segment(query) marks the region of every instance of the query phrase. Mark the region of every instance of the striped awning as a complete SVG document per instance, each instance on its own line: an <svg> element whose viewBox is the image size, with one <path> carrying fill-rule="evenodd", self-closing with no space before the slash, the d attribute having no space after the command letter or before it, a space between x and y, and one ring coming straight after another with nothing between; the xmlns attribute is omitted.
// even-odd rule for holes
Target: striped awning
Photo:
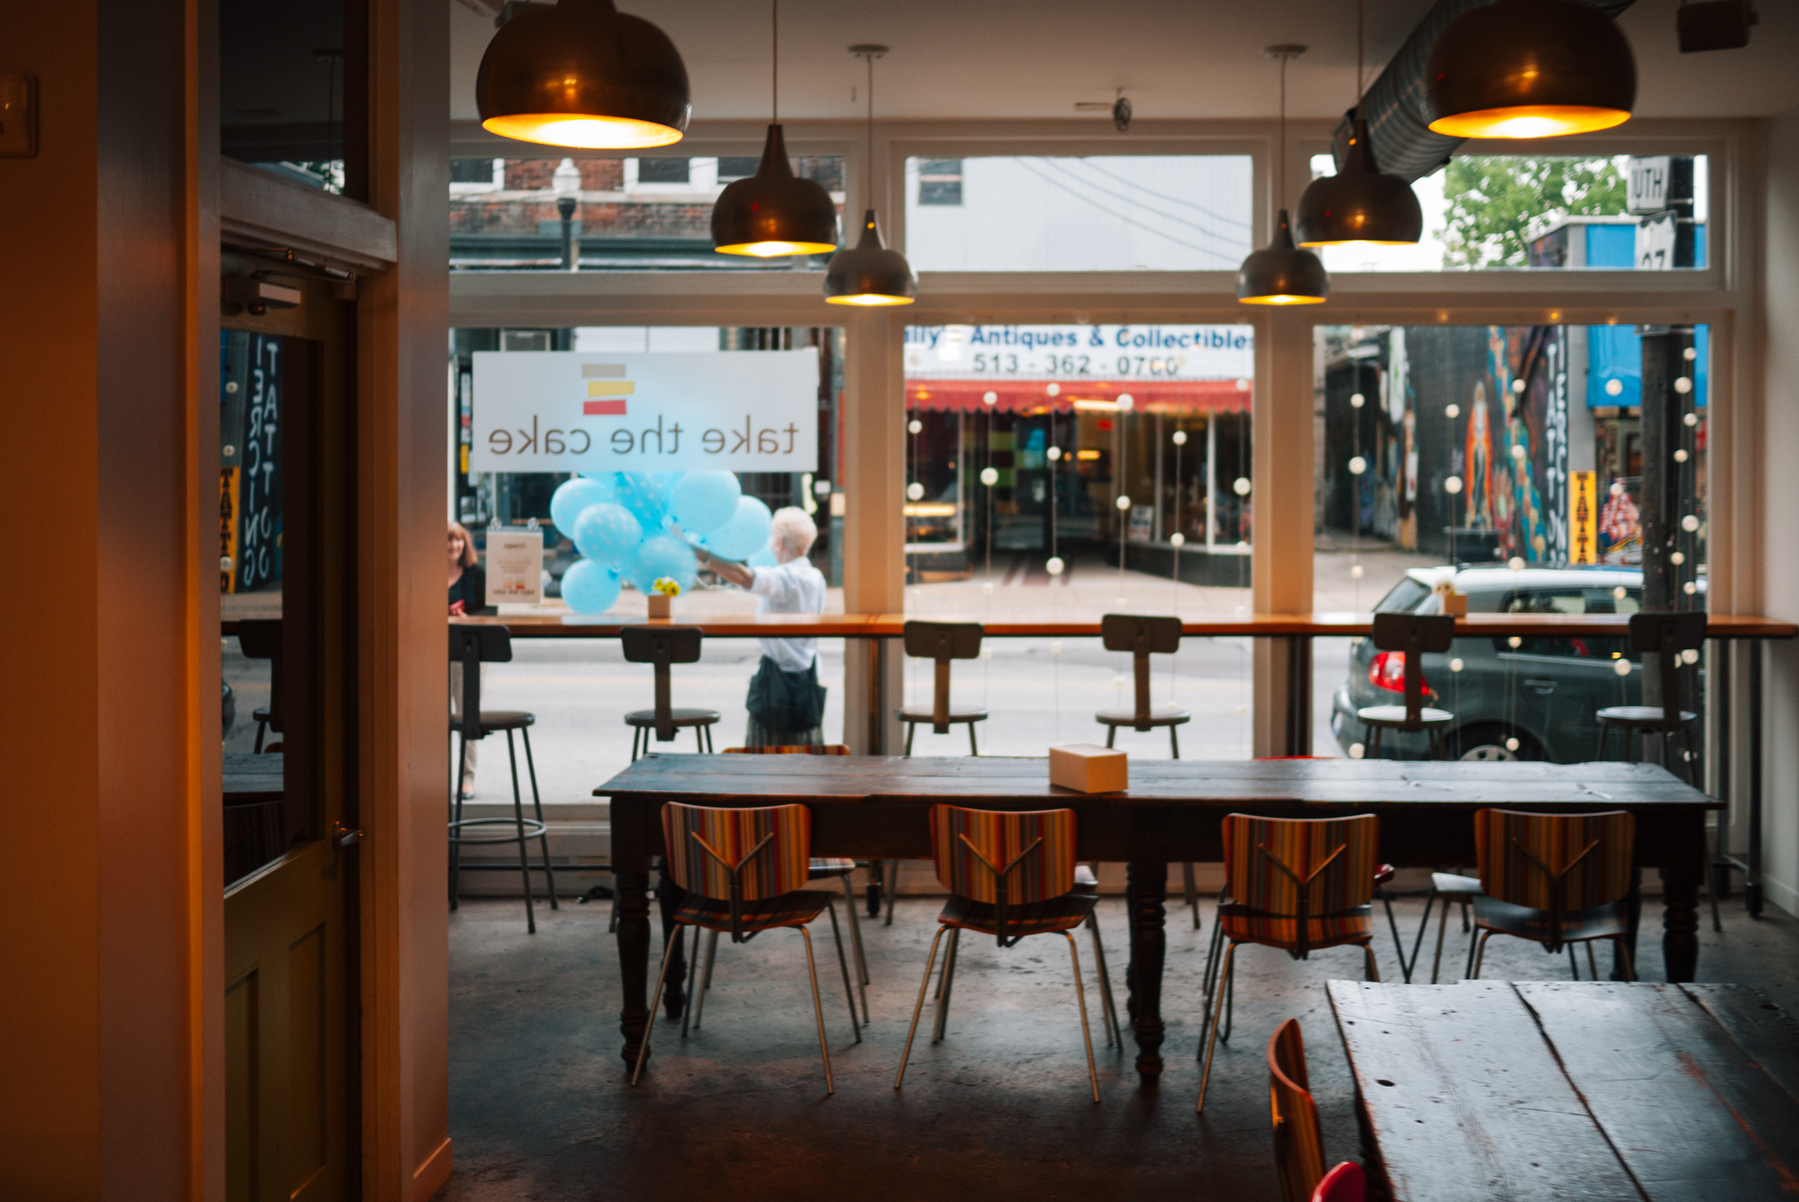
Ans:
<svg viewBox="0 0 1799 1202"><path fill-rule="evenodd" d="M1098 402L1093 408L1115 405L1121 395L1131 396L1133 412L1175 414L1249 411L1254 391L1249 380L1098 381L1054 382L1055 394L1049 392L1052 382L926 379L906 379L905 386L906 407L910 410L1030 413L1067 413L1081 408L1079 401ZM990 395L995 399L990 405L985 398Z"/></svg>

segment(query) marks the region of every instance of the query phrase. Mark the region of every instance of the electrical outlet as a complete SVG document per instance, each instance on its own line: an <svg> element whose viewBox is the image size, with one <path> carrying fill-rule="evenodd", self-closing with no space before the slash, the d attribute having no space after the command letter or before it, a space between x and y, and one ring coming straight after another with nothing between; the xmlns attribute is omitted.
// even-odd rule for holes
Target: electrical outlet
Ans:
<svg viewBox="0 0 1799 1202"><path fill-rule="evenodd" d="M28 75L0 75L0 158L30 158L37 154L36 80Z"/></svg>

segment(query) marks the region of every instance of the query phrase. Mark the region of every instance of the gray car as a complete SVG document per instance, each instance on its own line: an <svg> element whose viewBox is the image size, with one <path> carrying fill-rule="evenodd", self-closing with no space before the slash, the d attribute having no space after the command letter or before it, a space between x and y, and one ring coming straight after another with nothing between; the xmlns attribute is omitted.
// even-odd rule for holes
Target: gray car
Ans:
<svg viewBox="0 0 1799 1202"><path fill-rule="evenodd" d="M1604 706L1640 704L1642 663L1625 638L1522 638L1515 648L1508 638L1456 638L1449 653L1424 655L1424 680L1432 695L1427 703L1452 713L1456 719L1447 740L1450 755L1465 759L1524 759L1577 762L1595 759L1599 734L1595 711ZM1467 596L1470 613L1633 614L1640 609L1642 571L1622 568L1525 569L1444 567L1412 570L1375 607L1380 612L1434 612L1433 587L1446 579ZM1333 697L1332 732L1347 755L1368 740L1355 715L1360 707L1403 703L1403 653L1379 653L1366 637L1353 642L1348 679ZM1383 737L1383 753L1397 758L1428 758L1427 735L1387 731ZM1626 751L1623 738L1614 734L1608 756L1622 757Z"/></svg>

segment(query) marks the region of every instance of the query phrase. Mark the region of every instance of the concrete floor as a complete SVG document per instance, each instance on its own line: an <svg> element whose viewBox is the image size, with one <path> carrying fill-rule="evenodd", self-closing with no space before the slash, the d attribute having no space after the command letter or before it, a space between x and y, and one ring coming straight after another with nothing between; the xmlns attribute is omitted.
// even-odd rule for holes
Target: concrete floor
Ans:
<svg viewBox="0 0 1799 1202"><path fill-rule="evenodd" d="M838 1092L825 1096L800 937L780 931L722 950L702 1029L682 1041L678 1023L659 1019L654 1056L638 1088L628 1088L619 1056L617 966L603 902L539 913L539 934L526 936L519 900L469 900L451 919L451 1122L456 1170L444 1197L452 1202L823 1197L870 1199L1266 1199L1278 1196L1270 1145L1265 1043L1278 1021L1301 1020L1329 1158L1360 1159L1348 1073L1322 985L1328 978L1360 976L1360 952L1339 948L1298 963L1269 948L1240 951L1234 1039L1219 1049L1206 1115L1196 1118L1199 981L1212 907L1204 903L1204 933L1171 903L1164 1002L1166 1071L1158 1089L1139 1086L1129 1028L1125 1055L1103 1047L1089 941L1080 943L1103 1102L1090 1102L1065 945L1045 936L1004 952L965 938L947 1040L933 1048L923 1021L903 1092L891 1087L939 901L902 899L892 927L865 926L873 1023L855 1044L825 920L819 922L820 982ZM1728 900L1722 936L1703 929L1699 979L1755 985L1786 1006L1799 998L1799 923L1775 911L1755 922ZM1516 940L1494 940L1482 976L1528 980L1567 979L1567 964ZM1121 1008L1125 942L1123 902L1108 897L1099 908ZM1644 913L1644 977L1660 979L1660 903L1651 897ZM1398 963L1383 921L1376 947L1384 978L1398 979ZM1423 911L1421 898L1398 901L1400 927L1409 940ZM1444 959L1458 963L1466 944L1452 926Z"/></svg>

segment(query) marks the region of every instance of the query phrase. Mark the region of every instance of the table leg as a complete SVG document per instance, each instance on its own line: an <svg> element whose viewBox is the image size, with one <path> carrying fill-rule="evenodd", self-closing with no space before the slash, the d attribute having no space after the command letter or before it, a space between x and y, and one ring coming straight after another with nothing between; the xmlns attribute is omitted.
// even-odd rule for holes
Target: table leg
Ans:
<svg viewBox="0 0 1799 1202"><path fill-rule="evenodd" d="M620 1030L626 1040L620 1054L628 1069L634 1066L649 1018L649 1011L646 999L650 935L648 889L650 876L646 873L619 873L614 877L618 907L616 939L620 962L623 999Z"/></svg>
<svg viewBox="0 0 1799 1202"><path fill-rule="evenodd" d="M1127 1011L1131 1019L1139 1049L1135 1067L1141 1076L1152 1081L1157 1079L1164 1065L1159 1051L1165 1035L1160 1006L1165 954L1164 905L1167 887L1167 861L1133 861L1128 864L1127 905L1131 921L1131 945L1127 976Z"/></svg>
<svg viewBox="0 0 1799 1202"><path fill-rule="evenodd" d="M1698 930L1698 889L1702 870L1699 864L1678 864L1661 868L1665 900L1663 945L1666 976L1669 982L1692 982L1695 978L1699 949Z"/></svg>
<svg viewBox="0 0 1799 1202"><path fill-rule="evenodd" d="M675 884L665 868L660 869L656 895L660 911L664 947L674 940L663 998L666 1016L672 1020L682 1017L685 999L684 987L686 962L684 930L675 924L675 915L684 899L685 891Z"/></svg>

